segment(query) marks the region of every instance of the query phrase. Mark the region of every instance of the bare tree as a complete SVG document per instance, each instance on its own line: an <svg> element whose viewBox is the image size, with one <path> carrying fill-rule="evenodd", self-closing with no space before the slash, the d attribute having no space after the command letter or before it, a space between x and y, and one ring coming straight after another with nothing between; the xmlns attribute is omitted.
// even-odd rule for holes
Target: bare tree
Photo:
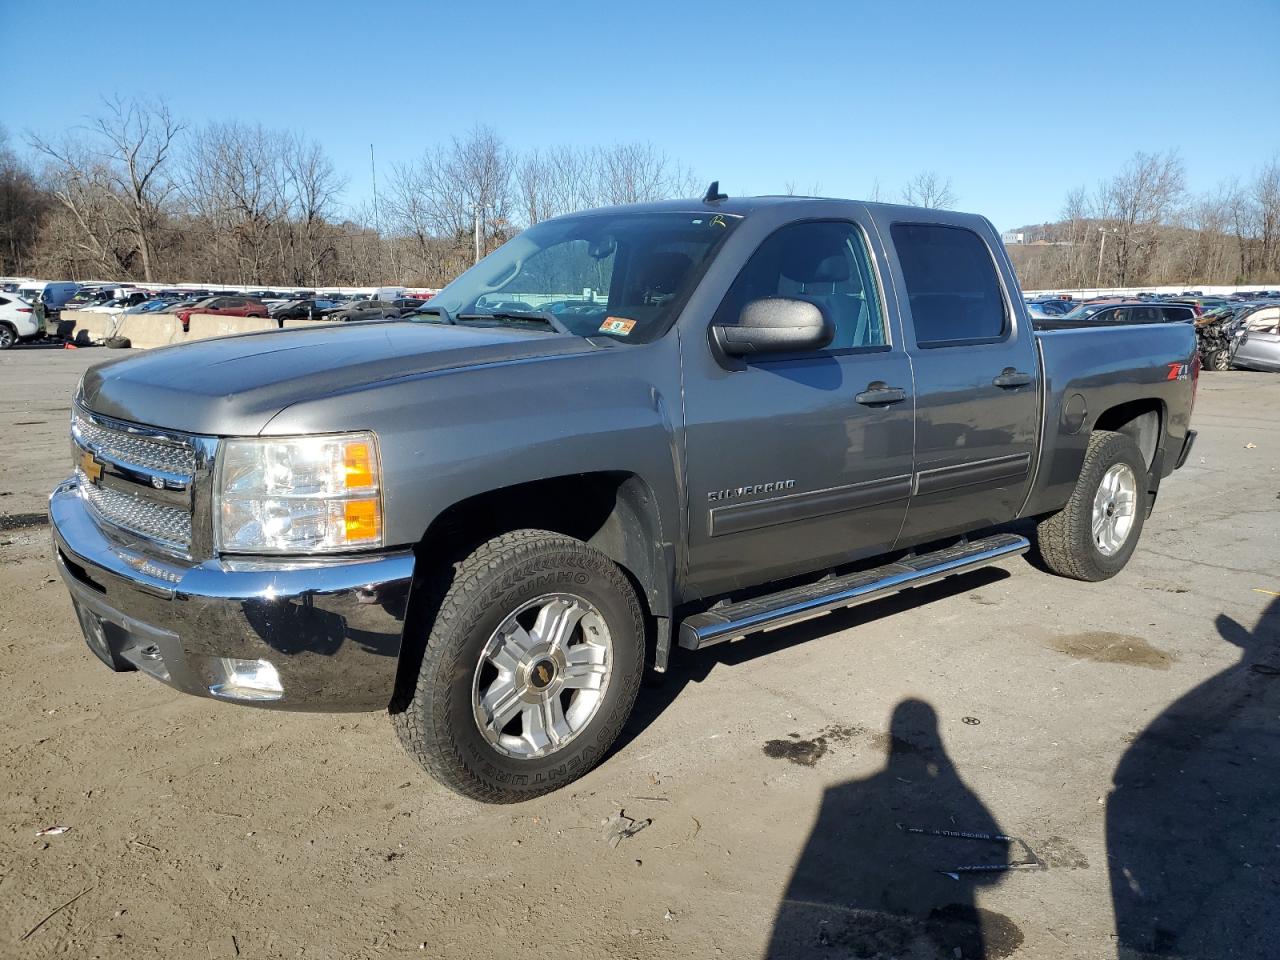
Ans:
<svg viewBox="0 0 1280 960"><path fill-rule="evenodd" d="M44 220L51 205L50 197L37 181L33 171L8 145L8 133L0 124L0 273L12 275L23 272L29 263Z"/></svg>
<svg viewBox="0 0 1280 960"><path fill-rule="evenodd" d="M499 135L487 126L476 126L465 138L454 137L449 145L429 150L415 163L394 167L391 179L388 213L393 228L414 237L420 256L426 257L432 238L448 237L458 245L464 245L479 218L481 229L481 255L508 236L514 156Z"/></svg>
<svg viewBox="0 0 1280 960"><path fill-rule="evenodd" d="M580 210L592 206L594 201L592 182L591 154L566 146L560 146L542 150L535 148L524 154L515 170L515 183L522 215L526 224L531 225L551 217Z"/></svg>
<svg viewBox="0 0 1280 960"><path fill-rule="evenodd" d="M953 207L958 199L952 188L952 181L948 178L944 180L935 171L927 170L915 175L903 188L903 201L909 205L930 208L946 208Z"/></svg>
<svg viewBox="0 0 1280 960"><path fill-rule="evenodd" d="M291 227L290 234L294 256L284 270L298 283L319 285L325 266L337 259L334 231L330 223L335 217L339 197L346 184L346 179L338 175L330 160L318 144L294 135L286 138L281 157L285 179L285 204Z"/></svg>
<svg viewBox="0 0 1280 960"><path fill-rule="evenodd" d="M1121 286L1140 281L1144 277L1158 241L1157 226L1171 219L1185 192L1185 176L1182 162L1174 150L1161 154L1136 152L1119 174L1099 186L1096 204L1105 228L1111 237L1111 262L1114 272L1114 281Z"/></svg>
<svg viewBox="0 0 1280 960"><path fill-rule="evenodd" d="M1253 179L1250 192L1258 232L1259 250L1258 260L1262 269L1280 273L1280 154L1272 157Z"/></svg>
<svg viewBox="0 0 1280 960"><path fill-rule="evenodd" d="M32 146L52 162L65 188L56 194L65 207L72 196L87 191L114 204L124 227L133 235L144 281L153 279L154 239L165 205L176 187L168 171L174 144L182 128L163 101L152 103L115 97L104 102L104 112L88 121L89 142L78 148L69 141L60 147L38 136L32 138ZM82 222L86 219L75 209L68 207L69 212ZM90 244L102 247L103 237L94 237Z"/></svg>

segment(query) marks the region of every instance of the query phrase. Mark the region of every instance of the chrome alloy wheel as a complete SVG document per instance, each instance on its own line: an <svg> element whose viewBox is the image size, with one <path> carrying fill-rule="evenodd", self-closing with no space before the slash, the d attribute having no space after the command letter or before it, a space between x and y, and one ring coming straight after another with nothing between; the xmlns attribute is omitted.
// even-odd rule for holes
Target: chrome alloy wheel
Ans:
<svg viewBox="0 0 1280 960"><path fill-rule="evenodd" d="M594 719L608 687L614 660L609 630L600 612L583 598L569 594L552 594L530 600L505 618L486 643L473 677L473 711L478 727L487 741L502 753L518 759L534 759L557 752L573 740Z"/></svg>
<svg viewBox="0 0 1280 960"><path fill-rule="evenodd" d="M1114 556L1124 545L1133 527L1138 501L1136 476L1132 468L1126 463L1116 463L1105 473L1095 495L1092 512L1092 537L1095 545L1104 557Z"/></svg>

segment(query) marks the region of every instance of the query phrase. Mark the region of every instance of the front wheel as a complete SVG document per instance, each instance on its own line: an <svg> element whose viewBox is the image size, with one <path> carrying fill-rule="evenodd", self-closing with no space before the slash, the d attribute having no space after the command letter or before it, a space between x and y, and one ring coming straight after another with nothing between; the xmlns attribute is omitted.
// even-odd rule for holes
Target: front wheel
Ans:
<svg viewBox="0 0 1280 960"><path fill-rule="evenodd" d="M1209 356L1205 365L1214 371L1223 372L1231 369L1230 349L1223 348L1212 351Z"/></svg>
<svg viewBox="0 0 1280 960"><path fill-rule="evenodd" d="M408 700L393 706L392 718L403 747L436 779L459 794L484 802L503 803L529 799L569 783L597 765L616 738L634 705L644 666L644 623L637 595L623 572L607 557L578 540L546 531L521 530L487 541L456 566L430 626L418 676Z"/></svg>
<svg viewBox="0 0 1280 960"><path fill-rule="evenodd" d="M1071 497L1062 510L1041 522L1037 528L1037 547L1041 558L1052 571L1063 576L1086 581L1100 581L1114 576L1126 565L1138 542L1146 515L1146 465L1140 450L1129 436L1116 432L1095 431L1090 439L1079 478Z"/></svg>

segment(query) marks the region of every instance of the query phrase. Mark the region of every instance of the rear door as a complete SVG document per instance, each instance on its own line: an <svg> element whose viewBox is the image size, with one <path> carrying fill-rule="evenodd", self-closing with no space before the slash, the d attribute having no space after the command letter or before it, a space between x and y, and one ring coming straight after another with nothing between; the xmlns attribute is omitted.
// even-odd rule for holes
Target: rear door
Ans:
<svg viewBox="0 0 1280 960"><path fill-rule="evenodd" d="M901 544L918 543L1014 519L1025 500L1037 452L1040 374L1033 332L1021 309L1016 283L993 228L978 218L938 213L939 222L891 222L888 226L894 250L894 269L916 389L915 474Z"/></svg>
<svg viewBox="0 0 1280 960"><path fill-rule="evenodd" d="M705 596L890 550L903 523L912 470L913 395L910 365L899 335L891 327L868 238L868 219L843 205L847 218L789 222L764 237L734 279L710 322L735 324L747 302L766 297L802 298L818 305L834 322L837 336L828 348L803 354L763 355L728 370L712 357L705 328L684 339L687 490L689 508L688 591Z"/></svg>

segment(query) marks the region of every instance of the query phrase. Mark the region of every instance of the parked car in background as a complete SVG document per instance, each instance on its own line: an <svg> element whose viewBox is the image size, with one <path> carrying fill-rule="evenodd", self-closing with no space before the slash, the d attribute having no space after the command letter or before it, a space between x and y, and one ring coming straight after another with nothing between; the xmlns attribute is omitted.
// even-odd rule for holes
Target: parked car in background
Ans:
<svg viewBox="0 0 1280 960"><path fill-rule="evenodd" d="M1171 299L1167 302L1190 305L1195 309L1197 316L1215 308L1223 306L1231 302L1225 297L1188 297L1184 296Z"/></svg>
<svg viewBox="0 0 1280 960"><path fill-rule="evenodd" d="M1188 304L1172 303L1130 302L1102 307L1087 318L1100 323L1137 323L1174 322L1193 322L1195 318L1194 308Z"/></svg>
<svg viewBox="0 0 1280 960"><path fill-rule="evenodd" d="M1280 304L1271 304L1242 311L1237 320L1237 328L1233 334L1234 341L1231 356L1232 366L1239 368L1263 371L1280 372Z"/></svg>
<svg viewBox="0 0 1280 960"><path fill-rule="evenodd" d="M405 298L399 298L391 301L392 305L399 311L402 317L417 310L428 301L420 298L407 297Z"/></svg>
<svg viewBox="0 0 1280 960"><path fill-rule="evenodd" d="M59 313L81 288L79 283L66 281L59 281L47 284L42 296L42 301L47 313L54 314Z"/></svg>
<svg viewBox="0 0 1280 960"><path fill-rule="evenodd" d="M334 310L340 305L335 301L317 298L287 300L270 309L270 315L274 318L280 320L289 320L304 319L311 320L320 319L325 312Z"/></svg>
<svg viewBox="0 0 1280 960"><path fill-rule="evenodd" d="M1040 297L1031 301L1028 305L1036 307L1044 316L1053 317L1064 315L1072 310L1076 305L1074 301L1060 297Z"/></svg>
<svg viewBox="0 0 1280 960"><path fill-rule="evenodd" d="M42 335L43 330L32 304L13 293L2 293L0 297L0 350L6 350L23 340L33 339Z"/></svg>
<svg viewBox="0 0 1280 960"><path fill-rule="evenodd" d="M82 312L111 313L119 313L150 299L149 294L136 290L123 296L111 299L105 302L81 308Z"/></svg>
<svg viewBox="0 0 1280 960"><path fill-rule="evenodd" d="M1061 319L1068 320L1077 320L1088 319L1100 311L1123 301L1115 300L1099 300L1078 305L1072 311L1063 315Z"/></svg>
<svg viewBox="0 0 1280 960"><path fill-rule="evenodd" d="M190 317L194 314L207 314L225 316L268 318L269 313L265 304L258 300L245 297L217 296L189 305L185 305L173 311L181 322L184 330L189 330Z"/></svg>
<svg viewBox="0 0 1280 960"><path fill-rule="evenodd" d="M124 312L131 315L157 313L161 312L177 303L174 298L155 298L140 302L128 308Z"/></svg>
<svg viewBox="0 0 1280 960"><path fill-rule="evenodd" d="M400 311L391 303L381 300L361 299L336 308L325 313L322 319L336 321L355 321L377 319L393 319L401 317Z"/></svg>

